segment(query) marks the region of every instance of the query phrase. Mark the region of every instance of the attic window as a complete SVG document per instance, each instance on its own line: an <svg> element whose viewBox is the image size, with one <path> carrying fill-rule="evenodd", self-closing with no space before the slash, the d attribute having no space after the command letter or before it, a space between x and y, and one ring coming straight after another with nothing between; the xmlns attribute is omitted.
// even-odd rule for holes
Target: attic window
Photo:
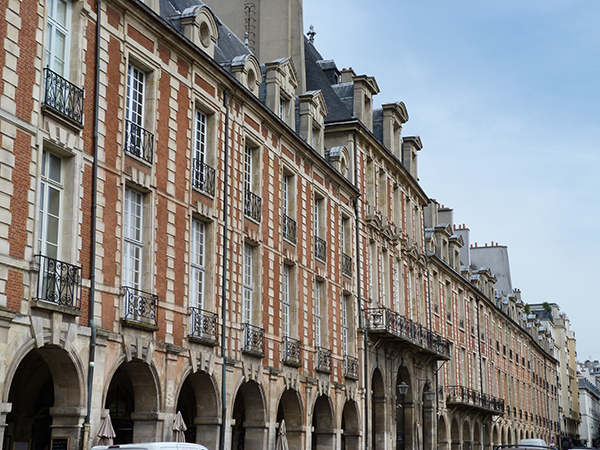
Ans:
<svg viewBox="0 0 600 450"><path fill-rule="evenodd" d="M249 91L254 91L255 86L256 82L256 75L255 73L251 68L248 72L247 81L248 79L248 88L251 90Z"/></svg>
<svg viewBox="0 0 600 450"><path fill-rule="evenodd" d="M200 39L201 43L205 48L209 46L211 37L210 34L210 30L209 26L206 22L202 22L200 26Z"/></svg>

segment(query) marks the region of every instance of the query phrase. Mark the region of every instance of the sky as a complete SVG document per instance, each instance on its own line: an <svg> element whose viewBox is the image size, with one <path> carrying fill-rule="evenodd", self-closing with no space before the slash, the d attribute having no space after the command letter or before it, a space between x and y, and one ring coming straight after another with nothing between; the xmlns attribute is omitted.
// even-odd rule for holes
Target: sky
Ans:
<svg viewBox="0 0 600 450"><path fill-rule="evenodd" d="M454 222L470 229L471 242L481 246L492 241L508 247L513 288L520 289L524 303L556 303L569 318L576 337L578 360L600 360L600 299L596 284L600 281L600 28L600 0L304 0L305 33L314 24L315 45L324 59L334 59L339 69L352 67L358 75L374 76L381 91L374 99L376 108L383 103L403 101L410 117L403 129L403 136L421 136L423 147L418 156L419 181L428 196L454 211Z"/></svg>

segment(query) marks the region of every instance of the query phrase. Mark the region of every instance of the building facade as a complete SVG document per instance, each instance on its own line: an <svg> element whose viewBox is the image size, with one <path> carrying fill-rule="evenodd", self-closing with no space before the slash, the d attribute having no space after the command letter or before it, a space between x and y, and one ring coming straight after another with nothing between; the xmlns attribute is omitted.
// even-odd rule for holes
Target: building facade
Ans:
<svg viewBox="0 0 600 450"><path fill-rule="evenodd" d="M482 264L464 262L472 254L464 231L456 232L446 210L430 200L418 183L417 156L423 146L420 137L401 135L409 114L402 101L372 107L379 88L374 77L338 69L333 60L324 60L302 30L301 2L215 2L214 6L187 0L121 1L56 0L38 3L8 0L0 10L4 51L0 53L1 183L0 200L0 442L4 449L89 448L98 442L100 425L109 417L116 431L115 443L171 440L177 411L187 424L186 440L217 449L273 449L283 420L291 449L452 449L485 448L527 437L552 437L557 424L552 415L557 395L548 335L538 328L528 330L517 291L498 291L496 273Z"/></svg>

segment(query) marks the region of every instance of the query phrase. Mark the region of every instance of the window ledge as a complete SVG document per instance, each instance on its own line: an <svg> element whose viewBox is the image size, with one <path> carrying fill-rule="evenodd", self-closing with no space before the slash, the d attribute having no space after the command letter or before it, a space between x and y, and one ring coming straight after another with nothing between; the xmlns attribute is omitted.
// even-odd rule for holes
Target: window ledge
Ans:
<svg viewBox="0 0 600 450"><path fill-rule="evenodd" d="M187 339L190 342L201 344L213 347L219 346L217 340L206 338L196 336L188 335Z"/></svg>
<svg viewBox="0 0 600 450"><path fill-rule="evenodd" d="M30 306L32 309L36 309L62 313L68 315L76 317L82 316L81 310L77 308L63 305L59 305L54 303L42 300L32 299L30 302Z"/></svg>
<svg viewBox="0 0 600 450"><path fill-rule="evenodd" d="M77 120L72 119L48 105L44 104L41 107L41 109L43 114L61 122L66 125L73 130L79 133L84 127L83 123L79 123Z"/></svg>
<svg viewBox="0 0 600 450"><path fill-rule="evenodd" d="M128 327L146 331L153 332L157 331L160 329L157 325L141 322L131 320L127 319L121 318L121 322L123 325Z"/></svg>

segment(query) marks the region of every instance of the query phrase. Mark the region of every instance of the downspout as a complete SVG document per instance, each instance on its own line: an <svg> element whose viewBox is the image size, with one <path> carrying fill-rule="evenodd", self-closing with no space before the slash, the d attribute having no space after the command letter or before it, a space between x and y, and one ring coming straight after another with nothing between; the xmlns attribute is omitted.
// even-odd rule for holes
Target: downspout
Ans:
<svg viewBox="0 0 600 450"><path fill-rule="evenodd" d="M100 61L101 15L101 0L97 0L97 11L95 61L96 68L95 73L93 144L92 200L91 211L90 277L89 322L91 330L89 357L87 396L87 413L84 421L83 434L83 440L81 444L81 448L87 448L87 443L89 439L92 408L92 401L97 329L94 321L95 287L96 269L95 265L96 251L97 211L97 188L98 166L99 93L100 75Z"/></svg>
<svg viewBox="0 0 600 450"><path fill-rule="evenodd" d="M226 320L227 306L226 308L227 264L228 236L228 165L229 115L228 92L226 89L224 93L225 119L224 150L224 194L223 201L224 221L223 244L223 251L222 255L223 263L221 302L221 318L222 322L221 339L222 373L222 413L220 432L220 438L219 449L225 450L226 419L227 409L226 382Z"/></svg>
<svg viewBox="0 0 600 450"><path fill-rule="evenodd" d="M365 400L364 410L365 430L364 436L365 446L365 450L369 450L369 391L368 387L369 385L368 378L369 373L368 358L368 330L365 322L364 313L362 307L361 280L360 265L360 234L359 225L360 227L358 198L357 196L354 200L355 219L356 223L355 231L356 237L356 256L357 278L357 301L359 320L359 328L362 328L364 333L364 378ZM358 160L357 137L355 132L353 136L354 156L354 177L355 187L358 187Z"/></svg>
<svg viewBox="0 0 600 450"><path fill-rule="evenodd" d="M480 302L480 298L476 296L477 318L477 334L478 346L479 360L480 382L480 390L482 394L484 393L483 386L482 358L481 351L482 344L481 343L481 339L480 316L480 308L479 306ZM483 435L483 439L482 448L485 450L485 422L483 422L482 429Z"/></svg>

